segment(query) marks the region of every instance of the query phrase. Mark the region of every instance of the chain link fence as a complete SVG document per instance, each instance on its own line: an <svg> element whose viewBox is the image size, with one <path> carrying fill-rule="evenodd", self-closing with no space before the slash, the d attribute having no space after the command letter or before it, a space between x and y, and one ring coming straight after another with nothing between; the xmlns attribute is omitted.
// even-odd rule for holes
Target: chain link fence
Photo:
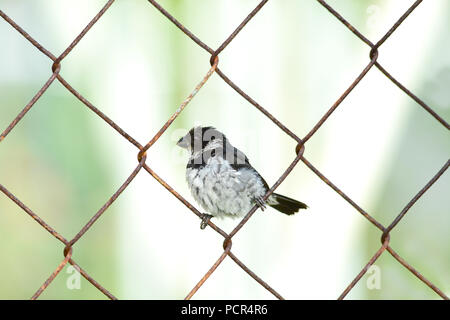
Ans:
<svg viewBox="0 0 450 320"><path fill-rule="evenodd" d="M182 104L148 143L142 144L131 136L69 84L60 74L62 62L108 10L115 0L109 0L59 57L48 50L11 19L7 14L0 10L0 16L32 44L39 51L53 61L52 74L48 80L10 124L0 135L0 142L5 139L50 86L57 80L88 108L107 123L137 149L137 166L122 185L92 217L73 239L67 239L51 227L4 186L0 184L0 190L53 236L65 245L64 258L42 285L33 295L32 299L37 299L67 264L73 265L81 274L87 280L110 299L117 299L114 295L106 289L77 264L73 257L74 246L129 185L137 175L145 171L149 174L196 215L201 219L202 213L191 204L161 178L147 163L147 152L186 107L210 77L214 73L246 100L266 116L297 143L295 158L264 197L266 199L285 179L301 160L315 175L336 192L380 231L381 245L379 249L340 295L338 299L343 299L354 287L367 271L386 250L404 267L444 299L449 299L442 291L393 250L390 244L390 233L418 200L444 173L450 165L450 159L408 203L388 226L383 225L361 207L321 173L313 164L304 157L304 152L307 142L321 127L349 94L374 66L378 69L400 89L449 131L450 125L428 105L406 88L377 61L379 50L384 43L420 4L422 0L415 1L378 42L373 43L354 27L340 14L324 0L316 0L326 10L343 24L358 38L370 48L369 63L309 132L305 137L301 138L284 125L233 82L219 67L219 56L240 32L264 6L269 0L261 1L216 50L211 48L190 31L156 1L148 0L149 3L168 19L183 33L211 55L210 60L211 68ZM278 299L284 299L279 293L251 270L231 251L233 238L252 216L258 207L254 206L231 232L227 233L210 221L207 224L223 238L223 251L211 267L187 295L186 299L191 299L223 261L229 257L251 277Z"/></svg>

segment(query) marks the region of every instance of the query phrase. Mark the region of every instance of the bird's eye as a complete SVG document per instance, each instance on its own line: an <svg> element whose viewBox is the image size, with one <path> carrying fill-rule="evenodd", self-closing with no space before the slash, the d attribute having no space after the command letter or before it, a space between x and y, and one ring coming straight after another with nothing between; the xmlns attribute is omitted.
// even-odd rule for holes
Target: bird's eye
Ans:
<svg viewBox="0 0 450 320"><path fill-rule="evenodd" d="M210 141L216 140L215 139L215 137L213 135L210 139Z"/></svg>

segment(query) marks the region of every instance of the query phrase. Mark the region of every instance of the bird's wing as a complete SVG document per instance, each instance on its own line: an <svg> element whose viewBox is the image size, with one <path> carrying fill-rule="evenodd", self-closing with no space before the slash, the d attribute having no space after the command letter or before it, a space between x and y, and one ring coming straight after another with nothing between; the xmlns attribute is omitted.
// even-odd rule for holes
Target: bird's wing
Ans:
<svg viewBox="0 0 450 320"><path fill-rule="evenodd" d="M244 168L246 168L252 170L261 180L267 191L270 189L270 188L267 183L262 176L258 173L256 169L253 168L245 154L238 149L234 147L234 153L233 162L231 166L234 170L238 170Z"/></svg>

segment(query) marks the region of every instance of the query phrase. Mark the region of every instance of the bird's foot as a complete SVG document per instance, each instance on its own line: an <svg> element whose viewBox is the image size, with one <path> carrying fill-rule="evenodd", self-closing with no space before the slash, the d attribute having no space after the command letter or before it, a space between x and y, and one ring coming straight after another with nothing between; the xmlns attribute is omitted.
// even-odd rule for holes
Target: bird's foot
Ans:
<svg viewBox="0 0 450 320"><path fill-rule="evenodd" d="M257 198L256 197L255 201L258 207L259 207L263 212L265 208L266 210L266 204L263 198L261 197Z"/></svg>
<svg viewBox="0 0 450 320"><path fill-rule="evenodd" d="M200 225L200 229L205 229L208 224L209 220L214 216L204 213L202 216L202 220Z"/></svg>

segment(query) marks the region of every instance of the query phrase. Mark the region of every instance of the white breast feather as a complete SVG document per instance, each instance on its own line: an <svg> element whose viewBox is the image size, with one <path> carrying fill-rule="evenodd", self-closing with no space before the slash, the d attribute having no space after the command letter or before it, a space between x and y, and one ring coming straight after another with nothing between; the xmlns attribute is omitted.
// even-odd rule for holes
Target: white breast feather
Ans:
<svg viewBox="0 0 450 320"><path fill-rule="evenodd" d="M254 205L254 198L263 196L265 193L265 189L262 183L253 170L247 168L243 168L238 171L234 170L227 161L217 156L209 158L206 165L202 168L187 168L186 177L191 192L196 201L200 204L207 213L217 217L230 216L236 217L245 215Z"/></svg>

